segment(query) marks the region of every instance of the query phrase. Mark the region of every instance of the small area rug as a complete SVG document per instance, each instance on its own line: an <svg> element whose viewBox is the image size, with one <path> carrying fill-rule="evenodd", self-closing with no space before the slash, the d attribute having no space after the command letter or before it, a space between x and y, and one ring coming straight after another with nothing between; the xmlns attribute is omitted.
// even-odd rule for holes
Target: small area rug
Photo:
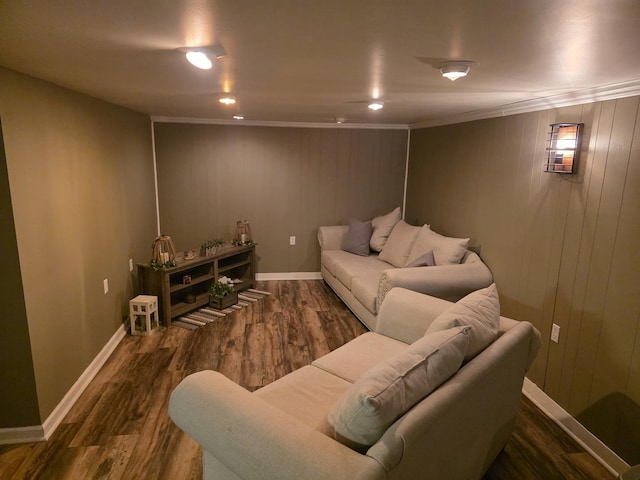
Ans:
<svg viewBox="0 0 640 480"><path fill-rule="evenodd" d="M218 310L210 307L205 307L180 317L172 322L172 324L190 330L194 330L205 325L243 308L254 302L258 302L272 293L254 289L249 289L238 293L238 303L222 310Z"/></svg>

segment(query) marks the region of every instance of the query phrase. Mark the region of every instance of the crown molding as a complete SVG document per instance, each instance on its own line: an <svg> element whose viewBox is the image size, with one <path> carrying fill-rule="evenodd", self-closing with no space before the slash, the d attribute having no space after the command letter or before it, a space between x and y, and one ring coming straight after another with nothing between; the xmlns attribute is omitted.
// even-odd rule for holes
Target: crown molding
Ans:
<svg viewBox="0 0 640 480"><path fill-rule="evenodd" d="M157 123L207 124L216 125L250 126L302 128L328 128L351 129L401 130L408 130L410 125L404 124L368 124L346 123L341 124L331 123L295 122L245 120L214 119L208 118L177 117L151 116L152 122Z"/></svg>
<svg viewBox="0 0 640 480"><path fill-rule="evenodd" d="M426 128L473 121L544 110L616 99L640 95L640 79L627 82L596 87L556 95L518 102L493 108L463 113L458 115L409 124L410 129Z"/></svg>

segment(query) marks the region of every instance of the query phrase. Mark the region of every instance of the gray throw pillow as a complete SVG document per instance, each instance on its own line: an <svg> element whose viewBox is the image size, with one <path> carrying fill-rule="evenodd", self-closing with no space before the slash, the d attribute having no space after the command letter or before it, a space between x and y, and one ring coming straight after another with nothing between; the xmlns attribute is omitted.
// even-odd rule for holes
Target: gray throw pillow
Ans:
<svg viewBox="0 0 640 480"><path fill-rule="evenodd" d="M349 222L349 228L347 233L342 242L341 249L347 252L362 256L369 256L370 252L370 248L369 244L373 229L370 221L363 222L352 218Z"/></svg>

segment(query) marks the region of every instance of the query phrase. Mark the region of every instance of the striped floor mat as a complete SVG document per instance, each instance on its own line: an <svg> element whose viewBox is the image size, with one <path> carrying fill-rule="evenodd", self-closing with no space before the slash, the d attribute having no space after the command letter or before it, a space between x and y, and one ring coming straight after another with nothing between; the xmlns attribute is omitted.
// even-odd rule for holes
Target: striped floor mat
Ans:
<svg viewBox="0 0 640 480"><path fill-rule="evenodd" d="M270 292L263 291L255 289L249 289L238 293L238 303L222 310L213 309L209 307L205 307L175 319L172 324L186 329L193 330L212 322L217 319L224 317L228 314L232 313L245 307L251 303L256 302L271 294Z"/></svg>

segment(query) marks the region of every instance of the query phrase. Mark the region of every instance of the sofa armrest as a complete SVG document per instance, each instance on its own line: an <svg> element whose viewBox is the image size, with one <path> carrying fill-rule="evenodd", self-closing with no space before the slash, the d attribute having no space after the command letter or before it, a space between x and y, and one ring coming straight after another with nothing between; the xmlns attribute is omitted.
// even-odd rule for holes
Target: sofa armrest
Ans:
<svg viewBox="0 0 640 480"><path fill-rule="evenodd" d="M451 306L451 302L403 288L393 288L386 296L380 308L376 325L376 332L381 334L409 344L422 337L433 320L445 310Z"/></svg>
<svg viewBox="0 0 640 480"><path fill-rule="evenodd" d="M487 266L482 261L463 264L424 267L386 269L381 276L378 288L377 301L378 308L380 308L387 293L394 287L401 287L454 302L476 290L487 287L493 283L493 277Z"/></svg>
<svg viewBox="0 0 640 480"><path fill-rule="evenodd" d="M237 385L220 373L212 371L203 371L187 376L173 391L169 405L169 415L178 426L192 437L208 452L242 479L296 479L342 479L347 480L384 478L384 471L375 460L352 450L307 426L285 412L274 407Z"/></svg>
<svg viewBox="0 0 640 480"><path fill-rule="evenodd" d="M318 239L321 250L340 250L342 245L343 240L347 233L349 228L347 225L340 225L338 226L320 226L318 230Z"/></svg>

